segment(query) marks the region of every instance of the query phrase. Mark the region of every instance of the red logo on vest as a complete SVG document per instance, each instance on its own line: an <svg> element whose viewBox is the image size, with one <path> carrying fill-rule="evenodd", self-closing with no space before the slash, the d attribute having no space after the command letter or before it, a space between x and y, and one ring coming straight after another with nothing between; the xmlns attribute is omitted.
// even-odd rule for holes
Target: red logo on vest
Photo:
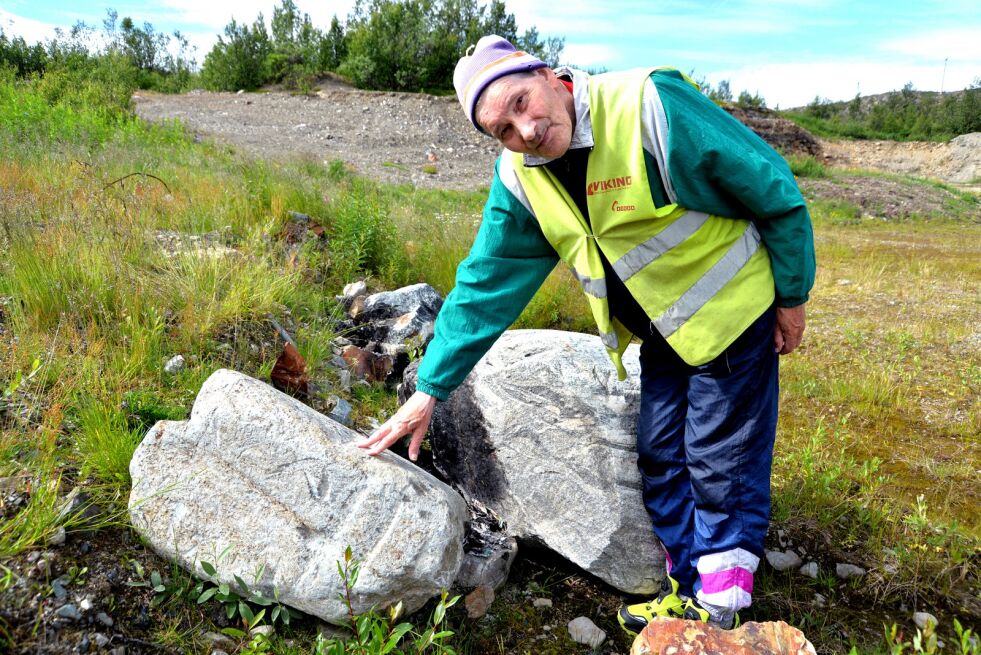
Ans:
<svg viewBox="0 0 981 655"><path fill-rule="evenodd" d="M618 200L614 200L611 207L612 211L616 212L620 212L635 211L636 209L635 205L630 205L620 204Z"/></svg>
<svg viewBox="0 0 981 655"><path fill-rule="evenodd" d="M589 182L587 185L587 195L593 195L610 191L627 188L632 185L632 176L627 176L617 177L599 181Z"/></svg>

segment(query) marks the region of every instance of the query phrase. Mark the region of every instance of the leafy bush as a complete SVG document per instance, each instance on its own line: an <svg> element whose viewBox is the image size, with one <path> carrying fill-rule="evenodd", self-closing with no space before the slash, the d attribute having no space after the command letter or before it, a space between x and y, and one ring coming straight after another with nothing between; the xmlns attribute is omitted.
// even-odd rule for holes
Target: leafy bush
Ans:
<svg viewBox="0 0 981 655"><path fill-rule="evenodd" d="M254 89L264 84L268 76L266 60L271 51L271 44L261 13L252 26L237 23L234 19L224 28L225 37L219 37L218 42L205 58L202 70L202 79L207 87L216 90L234 91L241 89Z"/></svg>

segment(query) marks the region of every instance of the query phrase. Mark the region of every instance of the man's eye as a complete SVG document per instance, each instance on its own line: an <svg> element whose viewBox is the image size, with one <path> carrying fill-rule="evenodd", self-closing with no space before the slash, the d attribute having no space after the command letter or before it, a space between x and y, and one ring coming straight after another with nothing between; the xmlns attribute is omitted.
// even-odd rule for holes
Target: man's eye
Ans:
<svg viewBox="0 0 981 655"><path fill-rule="evenodd" d="M516 108L520 109L524 104L524 96L522 95L517 98L516 103Z"/></svg>
<svg viewBox="0 0 981 655"><path fill-rule="evenodd" d="M503 128L500 133L500 139L506 139L509 134L510 134L511 126L509 125Z"/></svg>

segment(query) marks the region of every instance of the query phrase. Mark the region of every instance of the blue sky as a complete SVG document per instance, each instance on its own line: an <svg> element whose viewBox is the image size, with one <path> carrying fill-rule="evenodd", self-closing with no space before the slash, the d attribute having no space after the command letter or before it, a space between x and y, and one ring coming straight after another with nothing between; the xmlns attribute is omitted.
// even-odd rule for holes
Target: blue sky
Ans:
<svg viewBox="0 0 981 655"><path fill-rule="evenodd" d="M911 81L918 90L962 89L981 76L981 11L977 0L661 0L656 2L580 0L508 0L508 9L515 14L520 31L534 24L542 34L566 37L565 59L579 65L613 70L644 65L672 65L714 83L728 78L734 91L759 92L773 106L789 107L808 103L816 95L838 100L896 89ZM108 6L140 23L147 21L160 31L182 30L198 48L197 58L200 62L230 18L251 22L261 10L268 19L277 0L157 0L151 3L128 0L0 0L0 26L8 35L22 35L30 41L48 38L56 27L68 28L78 20L100 26ZM334 14L344 20L354 4L353 0L295 0L301 10L309 13L316 24L325 28Z"/></svg>

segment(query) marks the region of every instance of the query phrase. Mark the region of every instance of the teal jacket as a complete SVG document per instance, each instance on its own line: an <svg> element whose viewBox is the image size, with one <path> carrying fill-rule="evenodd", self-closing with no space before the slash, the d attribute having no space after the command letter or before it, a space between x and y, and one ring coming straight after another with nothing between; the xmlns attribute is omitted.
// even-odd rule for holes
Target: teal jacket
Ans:
<svg viewBox="0 0 981 655"><path fill-rule="evenodd" d="M815 263L812 227L806 204L786 161L760 138L685 81L677 71L661 69L651 75L670 127L666 162L667 174L679 202L684 207L717 215L749 219L755 223L770 256L778 306L791 307L805 303L814 281ZM449 294L436 321L435 334L419 367L417 389L444 401L500 336L515 321L559 260L535 219L501 182L496 169L478 234L467 258L458 266L455 287ZM571 148L592 146L592 137L588 114L587 76L577 71L556 71L573 76L577 121ZM668 203L654 155L644 150L652 194L658 207ZM526 166L544 163L526 157Z"/></svg>

